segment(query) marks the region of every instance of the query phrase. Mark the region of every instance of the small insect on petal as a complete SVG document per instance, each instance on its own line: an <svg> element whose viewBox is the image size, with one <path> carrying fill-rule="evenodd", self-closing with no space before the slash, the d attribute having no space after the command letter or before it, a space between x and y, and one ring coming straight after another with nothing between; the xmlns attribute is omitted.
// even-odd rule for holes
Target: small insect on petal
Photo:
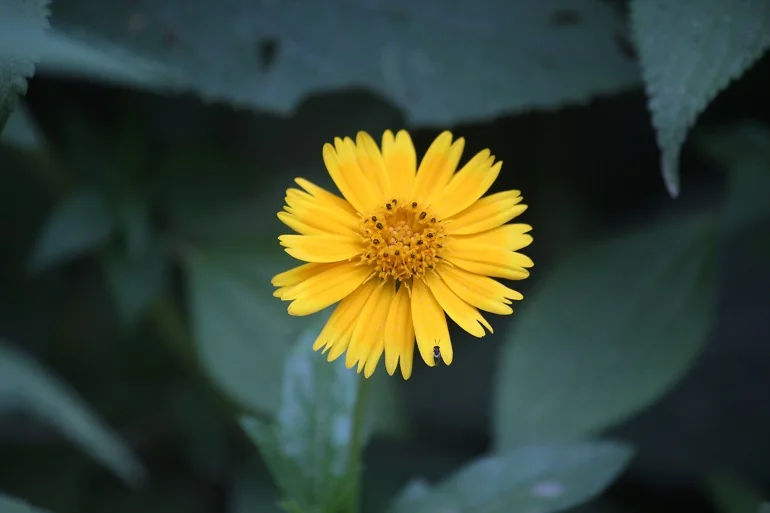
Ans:
<svg viewBox="0 0 770 513"><path fill-rule="evenodd" d="M436 365L439 365L441 361L441 357L440 346L438 345L438 341L436 341L436 344L433 349L433 354L434 360Z"/></svg>

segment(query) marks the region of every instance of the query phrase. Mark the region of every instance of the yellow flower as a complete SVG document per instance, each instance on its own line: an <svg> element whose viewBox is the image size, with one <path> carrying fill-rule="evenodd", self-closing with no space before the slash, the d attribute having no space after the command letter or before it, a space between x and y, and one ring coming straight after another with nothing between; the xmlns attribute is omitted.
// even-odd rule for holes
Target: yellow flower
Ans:
<svg viewBox="0 0 770 513"><path fill-rule="evenodd" d="M369 134L359 131L356 140L338 138L323 147L323 162L344 199L299 177L295 181L302 189L288 188L284 210L278 214L278 218L297 233L278 237L287 254L307 263L273 277L274 296L290 302L288 313L305 317L339 302L312 348L325 351L331 362L346 352L346 364L370 377L384 352L386 369L391 376L399 364L404 379L411 377L415 340L424 363L433 367L440 359L449 366L454 358L445 313L466 332L480 338L493 329L478 310L504 315L512 313L511 300L522 300L522 295L492 278L519 280L527 277L533 260L516 251L532 243L529 224L506 224L526 209L519 191L506 191L483 197L500 173L502 162L495 162L489 150L480 151L455 174L464 146L463 137L453 141L451 132L444 132L435 139L417 168L416 152L408 132L401 130L394 136L390 130L383 134L381 150Z"/></svg>

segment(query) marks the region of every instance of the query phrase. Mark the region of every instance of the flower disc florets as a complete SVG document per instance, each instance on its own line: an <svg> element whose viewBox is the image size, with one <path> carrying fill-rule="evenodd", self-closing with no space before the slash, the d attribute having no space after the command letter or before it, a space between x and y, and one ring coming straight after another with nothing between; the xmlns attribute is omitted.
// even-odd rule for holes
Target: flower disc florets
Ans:
<svg viewBox="0 0 770 513"><path fill-rule="evenodd" d="M361 219L361 230L366 247L361 257L362 262L375 268L381 280L390 277L400 281L423 276L427 270L432 269L441 258L442 243L445 237L445 232L441 221L431 214L429 209L422 207L416 202L408 202L404 205L396 199L393 199L367 217Z"/></svg>

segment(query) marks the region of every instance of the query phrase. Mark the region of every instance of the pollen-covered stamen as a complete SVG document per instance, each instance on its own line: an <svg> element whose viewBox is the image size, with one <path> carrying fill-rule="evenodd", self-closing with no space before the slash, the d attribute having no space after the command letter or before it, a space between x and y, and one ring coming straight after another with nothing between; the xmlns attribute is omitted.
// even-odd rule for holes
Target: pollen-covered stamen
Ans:
<svg viewBox="0 0 770 513"><path fill-rule="evenodd" d="M445 234L442 222L432 215L429 209L421 206L416 202L401 202L393 199L366 217L361 218L361 231L366 248L362 254L361 262L373 266L380 278L392 277L402 281L423 275L428 269L432 269L441 258L440 253Z"/></svg>

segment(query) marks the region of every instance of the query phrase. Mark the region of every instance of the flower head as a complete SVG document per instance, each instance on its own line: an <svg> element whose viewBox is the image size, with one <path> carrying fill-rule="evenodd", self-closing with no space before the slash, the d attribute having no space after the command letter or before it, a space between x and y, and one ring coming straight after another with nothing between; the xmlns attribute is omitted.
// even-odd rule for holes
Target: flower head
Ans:
<svg viewBox="0 0 770 513"><path fill-rule="evenodd" d="M384 353L386 369L391 376L399 365L406 380L412 373L415 338L422 361L432 367L440 360L451 365L453 355L446 315L467 332L480 338L493 329L478 310L504 315L512 313L511 300L522 300L522 295L492 278L519 280L527 277L533 260L516 251L532 243L529 224L506 224L526 209L519 191L506 191L483 197L501 171L502 162L496 162L488 149L480 151L455 173L464 147L464 139L452 140L452 133L444 132L434 140L418 167L414 146L408 132L402 130L395 135L389 130L383 134L381 151L369 134L359 131L356 140L338 138L323 147L323 161L342 198L301 178L295 179L300 188L287 189L285 209L277 217L297 233L278 237L287 254L306 263L273 277L274 295L289 303L288 314L300 316L312 314L339 302L315 342L314 350L328 351L329 362L346 353L346 364L370 377Z"/></svg>

